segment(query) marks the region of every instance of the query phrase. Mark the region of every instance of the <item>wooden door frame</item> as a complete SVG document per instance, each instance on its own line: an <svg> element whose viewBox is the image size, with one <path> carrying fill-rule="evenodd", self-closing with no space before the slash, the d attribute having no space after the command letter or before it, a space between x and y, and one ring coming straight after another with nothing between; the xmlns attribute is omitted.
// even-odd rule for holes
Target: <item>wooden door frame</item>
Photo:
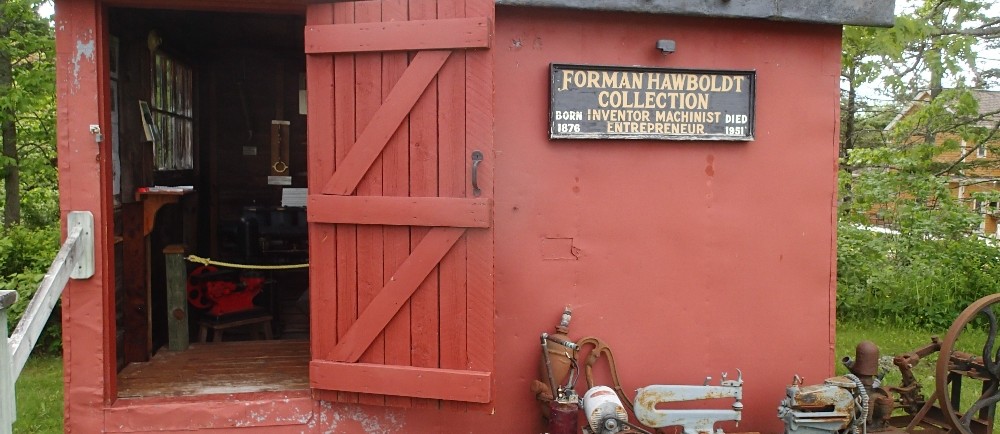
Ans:
<svg viewBox="0 0 1000 434"><path fill-rule="evenodd" d="M72 211L89 211L93 214L95 229L95 275L88 280L69 281L63 295L62 304L66 428L84 431L88 427L103 426L103 415L97 410L110 401L115 384L114 305L113 205L110 140L99 141L94 131L111 132L110 77L107 58L108 46L106 14L99 0L63 0L56 3L56 45L57 151L59 158L60 213L65 224L65 213Z"/></svg>
<svg viewBox="0 0 1000 434"><path fill-rule="evenodd" d="M96 136L91 133L91 126L97 126L106 135L111 133L109 50L110 37L108 11L112 7L204 11L272 13L305 16L305 0L56 0L57 96L57 150L60 158L59 171L60 210L64 218L68 211L90 211L100 232L96 238L96 273L92 279L68 283L63 302L65 385L67 428L103 426L95 418L94 408L109 408L117 399L115 299L114 218L110 139L95 143ZM98 396L92 394L95 389L103 392Z"/></svg>
<svg viewBox="0 0 1000 434"><path fill-rule="evenodd" d="M111 140L96 141L90 127L95 124L107 135L111 130L108 9L112 7L182 9L305 15L304 0L56 0L56 56L57 139L60 203L63 225L67 211L89 211L94 215L95 235L95 275L90 279L69 281L63 295L64 416L66 431L91 432L98 430L187 430L200 427L233 428L249 424L279 428L277 432L299 432L298 424L287 421L309 420L317 411L316 404L307 391L242 394L235 398L180 399L162 398L118 399L116 359L114 221L111 163ZM266 418L247 418L249 414L269 414ZM169 414L188 414L189 418L175 418ZM275 401L284 401L284 405L274 408ZM214 410L205 412L206 405Z"/></svg>
<svg viewBox="0 0 1000 434"><path fill-rule="evenodd" d="M123 7L141 9L158 9L182 11L246 12L282 14L305 15L307 0L147 0L102 0L102 4L106 7Z"/></svg>

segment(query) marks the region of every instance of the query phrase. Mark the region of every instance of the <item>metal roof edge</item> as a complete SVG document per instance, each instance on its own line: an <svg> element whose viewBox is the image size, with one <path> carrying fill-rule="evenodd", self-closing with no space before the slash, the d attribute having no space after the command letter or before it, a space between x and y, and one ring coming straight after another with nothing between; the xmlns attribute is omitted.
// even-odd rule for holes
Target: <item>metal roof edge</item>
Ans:
<svg viewBox="0 0 1000 434"><path fill-rule="evenodd" d="M497 5L526 6L591 10L637 12L643 13L733 18L761 19L829 24L840 24L866 26L891 27L894 23L894 0L693 0L495 0Z"/></svg>

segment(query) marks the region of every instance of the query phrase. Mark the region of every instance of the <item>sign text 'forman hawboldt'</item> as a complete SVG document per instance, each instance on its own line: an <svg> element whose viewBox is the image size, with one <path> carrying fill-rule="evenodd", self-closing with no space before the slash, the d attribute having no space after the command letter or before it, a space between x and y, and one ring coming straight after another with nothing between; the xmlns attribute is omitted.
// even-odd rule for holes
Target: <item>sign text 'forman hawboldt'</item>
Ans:
<svg viewBox="0 0 1000 434"><path fill-rule="evenodd" d="M740 141L753 140L755 77L754 71L724 71L552 64L551 70L550 137L573 139L721 140Z"/></svg>

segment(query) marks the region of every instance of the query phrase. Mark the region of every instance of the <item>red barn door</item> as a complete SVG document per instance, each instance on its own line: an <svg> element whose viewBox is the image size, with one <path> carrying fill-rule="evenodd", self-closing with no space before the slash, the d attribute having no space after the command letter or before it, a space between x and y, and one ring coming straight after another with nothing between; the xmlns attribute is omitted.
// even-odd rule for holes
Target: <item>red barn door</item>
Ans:
<svg viewBox="0 0 1000 434"><path fill-rule="evenodd" d="M382 0L309 5L306 32L309 143L309 191L308 210L310 234L312 359L309 378L317 396L325 400L406 406L438 405L438 400L485 403L492 400L494 353L493 231L492 226L493 58L489 48L492 36L493 0Z"/></svg>

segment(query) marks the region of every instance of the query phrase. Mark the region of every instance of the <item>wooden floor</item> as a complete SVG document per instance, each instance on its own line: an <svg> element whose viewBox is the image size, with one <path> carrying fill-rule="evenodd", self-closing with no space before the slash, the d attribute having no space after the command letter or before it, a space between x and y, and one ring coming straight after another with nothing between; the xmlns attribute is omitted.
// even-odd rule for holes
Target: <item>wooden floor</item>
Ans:
<svg viewBox="0 0 1000 434"><path fill-rule="evenodd" d="M308 389L309 342L305 340L263 340L255 341L209 343L192 343L188 350L177 352L162 349L149 362L129 364L118 376L118 394L119 398L140 397L156 397L279 391Z"/></svg>

